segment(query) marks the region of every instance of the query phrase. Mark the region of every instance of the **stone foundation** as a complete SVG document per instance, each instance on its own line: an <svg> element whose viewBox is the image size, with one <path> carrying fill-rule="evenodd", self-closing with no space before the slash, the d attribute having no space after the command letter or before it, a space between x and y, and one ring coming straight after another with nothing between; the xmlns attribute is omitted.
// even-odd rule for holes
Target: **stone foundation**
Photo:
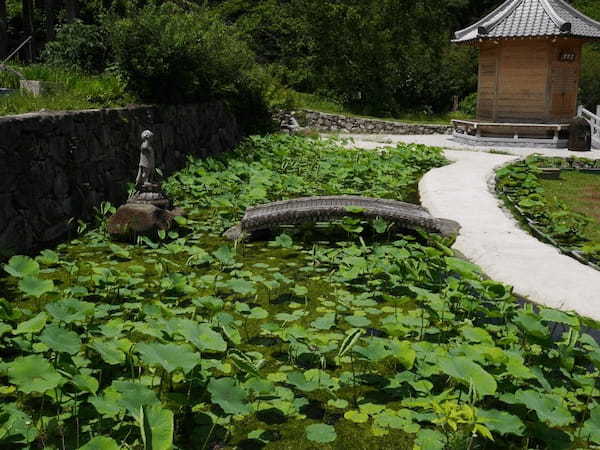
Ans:
<svg viewBox="0 0 600 450"><path fill-rule="evenodd" d="M16 253L27 253L67 237L77 219L89 220L100 203L107 200L116 205L127 201L127 185L134 182L138 168L141 131L149 129L154 132L158 167L167 175L185 166L188 156L203 157L229 151L241 141L241 133L234 118L220 102L200 105L162 106L143 106L115 109L41 113L0 117L0 258Z"/></svg>

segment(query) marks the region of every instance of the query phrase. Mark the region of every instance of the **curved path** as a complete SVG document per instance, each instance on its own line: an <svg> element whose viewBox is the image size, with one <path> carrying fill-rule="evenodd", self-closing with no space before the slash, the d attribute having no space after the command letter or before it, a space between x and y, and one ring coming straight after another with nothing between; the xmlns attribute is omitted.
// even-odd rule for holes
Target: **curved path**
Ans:
<svg viewBox="0 0 600 450"><path fill-rule="evenodd" d="M422 203L432 215L457 221L462 227L454 248L483 269L485 273L493 279L513 286L516 293L536 303L568 311L575 311L584 316L600 321L600 272L588 267L561 253L553 247L543 243L521 229L515 219L501 208L500 201L493 192L494 170L527 154L537 152L559 156L569 156L565 150L511 149L516 155L487 154L483 148L478 151L445 150L446 156L453 164L430 171L420 182L420 191ZM446 147L444 136L433 137L401 136L399 140ZM356 147L373 148L372 142L356 141ZM593 152L581 156L600 158L599 152Z"/></svg>

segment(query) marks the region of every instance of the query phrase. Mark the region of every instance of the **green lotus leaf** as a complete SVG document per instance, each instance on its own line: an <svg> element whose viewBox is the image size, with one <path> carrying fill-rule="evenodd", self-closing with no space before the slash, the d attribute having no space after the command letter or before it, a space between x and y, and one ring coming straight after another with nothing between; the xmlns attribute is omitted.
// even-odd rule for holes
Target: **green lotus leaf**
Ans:
<svg viewBox="0 0 600 450"><path fill-rule="evenodd" d="M578 318L573 314L566 313L558 310L552 309L542 308L539 313L541 320L545 321L564 324L577 328L580 326L580 322Z"/></svg>
<svg viewBox="0 0 600 450"><path fill-rule="evenodd" d="M293 246L293 239L288 235L284 233L283 233L276 238L274 242L277 246L284 248L292 248Z"/></svg>
<svg viewBox="0 0 600 450"><path fill-rule="evenodd" d="M46 309L54 319L67 323L80 322L84 321L89 317L94 315L95 310L95 306L93 303L81 301L76 299L66 299L51 303L46 306Z"/></svg>
<svg viewBox="0 0 600 450"><path fill-rule="evenodd" d="M141 408L145 406L151 406L159 403L156 393L147 387L139 383L131 381L114 381L110 388L114 390L118 395L116 403L119 406L127 410L136 420L140 421L140 416Z"/></svg>
<svg viewBox="0 0 600 450"><path fill-rule="evenodd" d="M34 277L30 276L26 276L20 281L18 285L20 290L26 295L34 297L40 297L45 294L54 290L54 284L52 280L44 280Z"/></svg>
<svg viewBox="0 0 600 450"><path fill-rule="evenodd" d="M5 404L0 407L0 442L4 442L8 446L9 442L17 444L28 444L34 442L38 435L38 431L36 427L32 426L33 420L29 415L22 411L14 404Z"/></svg>
<svg viewBox="0 0 600 450"><path fill-rule="evenodd" d="M480 279L481 275L481 269L477 266L462 259L454 257L446 257L445 259L448 269L452 272L458 273L460 275L464 278L469 279Z"/></svg>
<svg viewBox="0 0 600 450"><path fill-rule="evenodd" d="M4 265L4 270L11 275L18 278L35 277L39 274L40 270L39 264L34 260L30 257L17 255L12 257L9 261L8 264Z"/></svg>
<svg viewBox="0 0 600 450"><path fill-rule="evenodd" d="M305 376L305 374L300 372L295 371L288 373L287 378L287 382L303 392L311 392L321 388L317 380L308 380Z"/></svg>
<svg viewBox="0 0 600 450"><path fill-rule="evenodd" d="M440 432L436 430L426 429L421 429L417 434L415 441L415 445L414 450L444 450L446 447L446 439L444 435Z"/></svg>
<svg viewBox="0 0 600 450"><path fill-rule="evenodd" d="M402 341L398 342L393 342L392 347L393 356L407 369L411 369L414 365L416 358L416 353L413 349L411 343L407 341Z"/></svg>
<svg viewBox="0 0 600 450"><path fill-rule="evenodd" d="M520 418L505 411L500 411L493 409L489 410L477 409L477 417L490 431L498 433L502 435L511 434L518 436L523 436L526 428L521 419Z"/></svg>
<svg viewBox="0 0 600 450"><path fill-rule="evenodd" d="M80 446L79 450L120 450L121 447L112 438L101 436L96 436L81 447Z"/></svg>
<svg viewBox="0 0 600 450"><path fill-rule="evenodd" d="M24 322L21 322L13 332L13 334L17 335L22 334L34 334L39 332L43 329L46 324L48 318L45 312L41 312L32 318Z"/></svg>
<svg viewBox="0 0 600 450"><path fill-rule="evenodd" d="M347 400L341 399L338 399L334 400L329 400L327 403L328 406L339 409L345 409L347 408L349 404Z"/></svg>
<svg viewBox="0 0 600 450"><path fill-rule="evenodd" d="M24 357L20 357L8 364L8 376L11 383L15 384L20 391L27 394L35 392L40 393L44 393L61 385L64 380L63 378L46 359L38 355L32 355Z"/></svg>
<svg viewBox="0 0 600 450"><path fill-rule="evenodd" d="M471 384L476 391L480 396L493 395L497 389L497 384L493 376L476 363L465 357L453 357L451 358L441 358L438 363L441 370L448 375L467 386Z"/></svg>
<svg viewBox="0 0 600 450"><path fill-rule="evenodd" d="M209 324L203 323L199 324L196 322L184 319L178 322L178 333L180 334L202 352L225 352L227 349L227 343L220 334L212 329Z"/></svg>
<svg viewBox="0 0 600 450"><path fill-rule="evenodd" d="M591 412L590 417L584 424L581 433L582 436L594 443L600 445L600 406L596 406Z"/></svg>
<svg viewBox="0 0 600 450"><path fill-rule="evenodd" d="M96 339L88 346L93 349L100 354L101 358L109 365L119 365L124 363L126 358L125 354L118 345L117 341L111 340L104 341L102 340Z"/></svg>
<svg viewBox="0 0 600 450"><path fill-rule="evenodd" d="M208 391L211 395L212 402L218 405L226 414L237 415L245 415L250 413L250 409L247 401L248 395L246 391L240 387L233 378L225 377L227 378L211 378L207 388Z"/></svg>
<svg viewBox="0 0 600 450"><path fill-rule="evenodd" d="M313 442L322 443L327 443L334 442L337 438L337 434L334 427L330 425L324 424L313 424L306 427L305 432L307 439Z"/></svg>
<svg viewBox="0 0 600 450"><path fill-rule="evenodd" d="M54 324L49 324L40 336L40 341L45 344L51 349L57 352L62 353L74 354L78 353L81 347L81 340L78 335L74 332L66 329Z"/></svg>
<svg viewBox="0 0 600 450"><path fill-rule="evenodd" d="M543 393L532 390L518 390L515 394L515 398L516 402L522 404L530 410L535 411L539 419L543 422L552 427L563 427L573 423L575 419L564 404L563 400L557 396Z"/></svg>
<svg viewBox="0 0 600 450"><path fill-rule="evenodd" d="M251 282L244 279L236 278L229 280L226 284L230 289L239 294L244 295L250 295L255 293L256 289L255 284Z"/></svg>
<svg viewBox="0 0 600 450"><path fill-rule="evenodd" d="M485 330L481 328L470 326L466 326L461 330L463 335L467 341L480 343L491 344L493 345L493 339L489 333Z"/></svg>
<svg viewBox="0 0 600 450"><path fill-rule="evenodd" d="M89 375L81 374L73 376L71 381L79 390L93 394L97 392L99 387L99 383L97 379Z"/></svg>
<svg viewBox="0 0 600 450"><path fill-rule="evenodd" d="M49 266L58 264L60 260L58 253L55 252L47 249L42 251L38 257L36 257L36 261L37 261L42 264ZM37 274L33 274L31 275L35 275Z"/></svg>
<svg viewBox="0 0 600 450"><path fill-rule="evenodd" d="M159 366L163 368L169 373L171 373L178 369L182 369L187 374L196 367L200 363L201 359L199 355L192 350L187 345L171 344L147 343L138 343L135 348L140 355L143 362L152 366Z"/></svg>
<svg viewBox="0 0 600 450"><path fill-rule="evenodd" d="M332 328L335 324L335 314L330 313L318 318L312 322L311 321L311 326L316 329L326 331Z"/></svg>
<svg viewBox="0 0 600 450"><path fill-rule="evenodd" d="M344 418L352 422L357 423L364 423L368 422L369 418L368 414L359 411L353 410L349 411L348 411L344 414Z"/></svg>
<svg viewBox="0 0 600 450"><path fill-rule="evenodd" d="M352 326L356 328L363 328L368 326L372 323L371 322L367 317L353 315L355 316L347 316L343 319L347 322Z"/></svg>
<svg viewBox="0 0 600 450"><path fill-rule="evenodd" d="M550 337L550 333L548 327L544 325L538 315L530 311L526 311L522 310L517 313L515 317L511 320L528 334L535 337L542 339L547 339Z"/></svg>
<svg viewBox="0 0 600 450"><path fill-rule="evenodd" d="M154 450L171 450L173 446L174 418L173 412L167 409L162 408L160 404L155 404L151 406L143 406L140 413L141 419L140 428L144 444L144 448Z"/></svg>

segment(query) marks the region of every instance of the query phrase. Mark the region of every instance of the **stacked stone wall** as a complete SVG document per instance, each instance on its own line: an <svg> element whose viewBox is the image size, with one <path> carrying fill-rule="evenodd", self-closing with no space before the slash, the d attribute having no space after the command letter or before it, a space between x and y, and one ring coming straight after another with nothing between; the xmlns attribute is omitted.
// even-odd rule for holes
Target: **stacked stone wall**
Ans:
<svg viewBox="0 0 600 450"><path fill-rule="evenodd" d="M96 208L105 200L118 204L127 199L127 185L135 180L139 158L140 134L147 128L154 132L158 167L167 175L184 167L189 156L204 157L230 151L241 139L241 133L235 119L220 102L198 105L166 106L139 106L127 108L70 112L52 112L0 117L0 257L12 254L29 252L67 237L78 219L86 220L92 217Z"/></svg>
<svg viewBox="0 0 600 450"><path fill-rule="evenodd" d="M433 134L452 134L452 127L449 125L436 125L414 124L373 119L362 118L331 114L308 110L300 110L292 113L288 112L281 112L275 116L281 120L291 115L296 118L300 125L305 128L322 132L330 132L362 134L416 135Z"/></svg>

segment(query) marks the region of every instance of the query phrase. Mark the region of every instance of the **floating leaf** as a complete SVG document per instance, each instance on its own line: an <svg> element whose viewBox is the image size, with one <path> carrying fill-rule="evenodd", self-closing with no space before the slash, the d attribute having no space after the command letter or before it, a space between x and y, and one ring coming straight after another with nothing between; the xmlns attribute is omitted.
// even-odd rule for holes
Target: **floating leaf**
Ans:
<svg viewBox="0 0 600 450"><path fill-rule="evenodd" d="M40 336L40 341L47 345L51 349L57 352L63 353L74 354L78 353L81 347L81 340L76 333L63 328L55 324L51 324L45 328L43 332Z"/></svg>
<svg viewBox="0 0 600 450"><path fill-rule="evenodd" d="M596 444L600 445L600 406L597 406L593 409L592 409L590 417L584 424L581 432L582 436Z"/></svg>
<svg viewBox="0 0 600 450"><path fill-rule="evenodd" d="M31 276L27 276L21 280L18 285L20 290L26 295L35 297L39 297L45 294L54 290L54 284L52 280L44 280L40 279Z"/></svg>
<svg viewBox="0 0 600 450"><path fill-rule="evenodd" d="M307 439L314 442L323 443L327 443L335 441L337 439L337 435L334 427L329 425L323 424L314 424L307 426L305 431Z"/></svg>
<svg viewBox="0 0 600 450"><path fill-rule="evenodd" d="M20 357L8 364L8 375L11 383L15 384L20 391L27 394L35 392L40 393L44 393L59 386L63 382L63 378L52 366L47 360L38 355L31 355L24 357Z"/></svg>
<svg viewBox="0 0 600 450"><path fill-rule="evenodd" d="M515 395L516 402L524 405L529 409L535 411L540 420L552 427L564 427L574 422L574 418L566 407L561 399L556 396L542 393L532 390L518 390Z"/></svg>
<svg viewBox="0 0 600 450"><path fill-rule="evenodd" d="M284 233L280 235L275 239L274 243L280 247L285 248L292 248L293 246L293 242L292 238L288 235Z"/></svg>
<svg viewBox="0 0 600 450"><path fill-rule="evenodd" d="M344 414L344 418L345 418L350 421L356 423L364 423L368 422L369 418L369 416L365 413L359 411L353 410L349 411L348 411Z"/></svg>
<svg viewBox="0 0 600 450"><path fill-rule="evenodd" d="M353 315L355 316L347 316L343 319L347 322L352 326L356 328L363 328L369 326L372 322L367 318L363 316L359 316Z"/></svg>
<svg viewBox="0 0 600 450"><path fill-rule="evenodd" d="M445 442L446 440L444 435L440 432L435 430L427 429L421 429L417 434L415 441L415 445L414 450L444 450L446 447Z"/></svg>
<svg viewBox="0 0 600 450"><path fill-rule="evenodd" d="M247 295L254 294L256 290L255 284L244 279L236 278L229 280L226 284L230 289L239 294L243 295Z"/></svg>
<svg viewBox="0 0 600 450"><path fill-rule="evenodd" d="M141 418L140 427L145 449L152 450L171 450L173 447L174 415L169 409L162 408L160 404L156 404L151 406L142 406L140 414Z"/></svg>
<svg viewBox="0 0 600 450"><path fill-rule="evenodd" d="M18 256L14 256L10 259L8 264L4 265L4 270L11 275L18 278L35 277L39 274L40 270L39 264L34 260L30 257L17 255Z"/></svg>
<svg viewBox="0 0 600 450"><path fill-rule="evenodd" d="M465 357L454 357L452 358L441 358L438 364L442 371L453 378L468 386L472 384L477 393L481 396L492 395L496 392L497 384L493 376L487 372L480 366L476 363Z"/></svg>
<svg viewBox="0 0 600 450"><path fill-rule="evenodd" d="M41 252L41 253L36 259L39 263L50 266L50 265L54 265L59 263L60 259L59 260L59 255L55 252L51 250L46 249ZM33 274L31 275L35 275L37 274Z"/></svg>
<svg viewBox="0 0 600 450"><path fill-rule="evenodd" d="M21 322L13 332L13 334L17 335L22 334L34 334L40 332L45 326L47 321L47 317L46 313L42 312L31 319L24 322Z"/></svg>
<svg viewBox="0 0 600 450"><path fill-rule="evenodd" d="M518 436L523 436L526 429L525 426L520 418L505 411L500 411L493 409L489 410L477 409L477 417L488 429L501 435L512 434Z"/></svg>
<svg viewBox="0 0 600 450"><path fill-rule="evenodd" d="M182 369L187 374L196 367L200 362L200 356L194 352L186 345L149 343L137 343L136 349L145 363L152 366L159 366L163 368L169 373L171 373L178 369Z"/></svg>
<svg viewBox="0 0 600 450"><path fill-rule="evenodd" d="M209 324L205 323L197 324L199 323L189 320L182 320L178 322L178 333L180 334L195 346L202 352L223 352L227 350L227 343L220 334L212 329Z"/></svg>
<svg viewBox="0 0 600 450"><path fill-rule="evenodd" d="M246 391L239 387L233 378L225 377L227 378L211 378L207 388L208 392L211 394L212 402L220 406L223 411L227 414L236 415L245 415L249 413L250 409L247 403L247 395Z"/></svg>
<svg viewBox="0 0 600 450"><path fill-rule="evenodd" d="M90 440L86 444L79 448L79 450L120 450L120 446L112 438L101 436L97 436Z"/></svg>

